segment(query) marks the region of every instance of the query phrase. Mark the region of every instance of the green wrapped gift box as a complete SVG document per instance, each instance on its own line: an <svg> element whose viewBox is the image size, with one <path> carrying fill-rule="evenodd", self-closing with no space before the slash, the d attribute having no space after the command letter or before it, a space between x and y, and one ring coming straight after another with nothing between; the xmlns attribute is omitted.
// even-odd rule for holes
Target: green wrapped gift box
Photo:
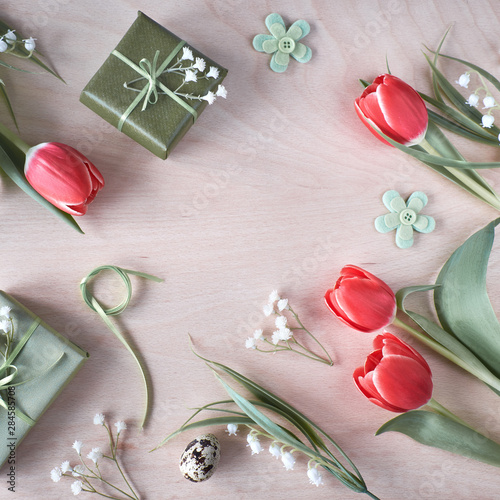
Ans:
<svg viewBox="0 0 500 500"><path fill-rule="evenodd" d="M12 321L13 334L12 355L7 360L1 359L0 378L1 395L0 408L0 466L6 462L12 466L15 461L15 450L30 430L90 355L58 333L7 293L0 291L0 312L6 307L10 308L9 315L11 319L0 318L3 321ZM0 338L2 353L5 348L5 341ZM14 373L15 377L11 381L5 378Z"/></svg>
<svg viewBox="0 0 500 500"><path fill-rule="evenodd" d="M216 96L225 93L219 86L227 74L226 70L141 12L136 20L119 43L81 93L80 101L104 119L160 158L165 159L205 108Z"/></svg>

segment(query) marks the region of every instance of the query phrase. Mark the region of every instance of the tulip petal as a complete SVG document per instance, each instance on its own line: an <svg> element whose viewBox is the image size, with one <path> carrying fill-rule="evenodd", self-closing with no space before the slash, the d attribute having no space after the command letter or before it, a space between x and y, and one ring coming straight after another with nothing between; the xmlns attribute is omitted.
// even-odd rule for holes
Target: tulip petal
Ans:
<svg viewBox="0 0 500 500"><path fill-rule="evenodd" d="M394 318L396 310L396 306L393 292L388 293L375 282L367 279L361 280L357 278L344 278L334 294L337 309L345 319L358 329L362 327L363 331L374 331L383 328L392 322Z"/></svg>
<svg viewBox="0 0 500 500"><path fill-rule="evenodd" d="M384 117L384 122L399 136L404 138L403 142L395 138L393 139L407 146L418 144L424 137L427 129L428 121L428 116L426 107L424 102L417 92L407 84L398 78L391 75L386 75L382 84L377 87L376 93L380 109Z"/></svg>
<svg viewBox="0 0 500 500"><path fill-rule="evenodd" d="M369 94L365 97L358 100L357 103L364 116L371 120L374 126L385 134L397 142L402 143L406 143L405 138L400 135L390 127L386 120L386 118L379 104L378 93L379 86L375 92ZM378 135L374 130L374 134Z"/></svg>
<svg viewBox="0 0 500 500"><path fill-rule="evenodd" d="M419 362L405 356L390 355L383 358L378 366L373 373L373 385L377 391L388 404L402 408L407 411L421 407L431 399L433 387L432 379L427 371Z"/></svg>
<svg viewBox="0 0 500 500"><path fill-rule="evenodd" d="M396 354L400 353L399 348L402 348L408 357L412 357L424 367L431 376L431 371L429 366L423 357L412 347L394 335L389 332L384 332L383 334L379 335L374 339L373 343L374 349L383 351L385 348L384 354Z"/></svg>
<svg viewBox="0 0 500 500"><path fill-rule="evenodd" d="M358 368L353 375L354 382L359 391L373 403L387 410L400 413L404 411L404 410L398 407L391 405L385 401L378 392L373 383L373 372L369 372L365 377L362 368Z"/></svg>

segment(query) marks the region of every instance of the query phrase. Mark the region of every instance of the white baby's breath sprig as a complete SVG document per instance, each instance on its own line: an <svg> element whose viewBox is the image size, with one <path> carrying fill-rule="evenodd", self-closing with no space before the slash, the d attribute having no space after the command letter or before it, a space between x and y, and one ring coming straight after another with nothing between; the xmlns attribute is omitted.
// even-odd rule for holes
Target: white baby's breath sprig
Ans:
<svg viewBox="0 0 500 500"><path fill-rule="evenodd" d="M275 329L270 335L270 337L265 337L263 329L255 330L253 337L248 337L245 342L245 348L268 353L275 353L281 351L291 351L306 357L330 365L334 364L329 354L321 344L303 324L298 316L291 307L287 298L281 298L277 290L273 290L269 296L267 302L263 307L262 311L266 317L275 314ZM323 352L325 356L317 354L309 349L302 341L298 339L296 334L302 332L309 336L320 348ZM264 349L258 341L259 339L272 348L270 349ZM297 324L293 327L289 322L290 318Z"/></svg>
<svg viewBox="0 0 500 500"><path fill-rule="evenodd" d="M123 430L127 429L127 424L123 421L118 421L114 424L117 430L116 439L113 439L113 435L110 428L106 422L105 415L101 413L97 413L93 419L94 425L102 426L106 429L108 436L110 450L109 454L104 454L100 447L94 447L87 453L86 458L92 462L91 466L87 463L82 455L83 443L78 440L74 441L72 447L77 453L81 463L74 466L67 460L63 462L60 467L55 467L50 474L51 478L54 482L58 482L64 477L72 478L71 491L75 496L83 492L95 493L104 497L117 500L123 500L123 496L131 500L140 500L127 479L120 465L118 458L118 440ZM101 462L105 460L110 461L114 463L129 491L127 491L113 484L103 477L100 467ZM103 483L114 490L117 494L124 495L118 497L99 491L94 484Z"/></svg>

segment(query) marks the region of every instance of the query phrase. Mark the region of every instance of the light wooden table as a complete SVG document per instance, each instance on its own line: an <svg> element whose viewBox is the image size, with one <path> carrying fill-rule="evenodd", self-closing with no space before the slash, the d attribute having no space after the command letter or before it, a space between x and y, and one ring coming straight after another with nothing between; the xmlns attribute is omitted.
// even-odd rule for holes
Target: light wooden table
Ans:
<svg viewBox="0 0 500 500"><path fill-rule="evenodd" d="M191 414L191 408L227 397L223 389L188 346L190 333L200 354L229 365L280 395L333 435L357 465L371 490L382 499L500 499L498 469L438 450L426 448L395 432L375 437L376 428L394 416L361 398L352 382L352 373L370 351L373 335L359 334L338 322L323 305L323 292L333 285L343 264L358 264L385 280L394 290L411 285L432 283L445 260L468 236L499 215L425 167L374 139L356 117L352 102L360 92L358 78L370 79L385 71L386 54L393 72L420 90L430 91L429 74L421 49L424 43L434 48L449 25L454 24L445 51L498 73L500 8L495 1L351 1L263 2L186 0L182 2L134 1L19 0L1 3L1 18L36 38L40 50L67 81L67 86L50 76L1 71L17 115L23 138L28 142L60 141L80 149L98 166L107 183L81 221L84 237L62 224L2 177L0 211L2 230L0 284L52 326L91 353L89 361L36 425L17 452L17 493L8 493L4 469L0 486L0 498L51 499L71 498L70 481L53 484L48 473L65 459L74 460L73 440L80 439L89 447L106 445L105 434L91 422L96 411L128 422L121 451L125 468L143 499L219 498L236 499L362 498L328 476L319 489L307 483L305 460L299 459L294 471L287 471L267 453L251 456L242 430L236 438L214 428L223 448L219 470L208 482L196 485L183 479L177 466L180 454L196 432L180 436L159 451L147 453ZM230 95L207 109L167 161L160 161L78 102L82 89L132 23L139 9L229 69L225 84ZM143 432L138 431L144 394L136 366L126 350L81 299L78 283L91 270L107 263L156 275L165 279L162 285L133 278L134 294L130 307L115 322L138 349L148 368L153 390L151 422ZM261 307L276 287L334 356L335 366L331 368L285 353L269 356L246 350L243 344L250 331L265 324ZM434 372L435 398L479 429L500 440L499 400L487 388L419 345ZM430 197L425 213L436 218L437 229L429 235L417 235L411 250L397 249L393 234L381 235L372 227L375 217L386 212L380 199L387 189L396 189L405 197L420 189ZM287 24L306 18L312 28L304 42L313 49L313 59L303 66L293 61L284 75L271 72L268 56L252 50L252 36L267 32L263 21L270 12L280 12ZM494 247L488 278L493 305L500 309L500 251ZM453 139L467 157L480 161L499 158L498 152ZM110 278L101 288L101 298L111 304L121 300L122 285ZM429 313L431 299L423 297L416 306ZM500 189L496 172L485 172L485 177ZM460 68L448 66L450 79L458 77ZM3 108L2 122L11 125Z"/></svg>

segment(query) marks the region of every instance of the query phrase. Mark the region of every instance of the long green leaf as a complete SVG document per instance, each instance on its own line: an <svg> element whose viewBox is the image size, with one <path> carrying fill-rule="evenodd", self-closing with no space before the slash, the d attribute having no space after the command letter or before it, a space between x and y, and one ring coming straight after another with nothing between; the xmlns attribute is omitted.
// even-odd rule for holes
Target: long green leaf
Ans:
<svg viewBox="0 0 500 500"><path fill-rule="evenodd" d="M436 285L416 286L403 288L396 293L396 297L398 308L406 314L416 323L433 339L448 351L460 359L457 364L497 390L500 390L500 381L465 345L452 334L443 329L427 318L406 308L404 304L407 297L413 293L434 290L439 286ZM447 356L446 352L441 354Z"/></svg>
<svg viewBox="0 0 500 500"><path fill-rule="evenodd" d="M453 334L477 356L496 376L500 378L500 324L491 305L486 288L486 280L487 266L494 238L494 229L500 222L500 218L493 221L472 236L452 254L441 270L436 281L439 286L434 292L434 300L437 313L442 326Z"/></svg>
<svg viewBox="0 0 500 500"><path fill-rule="evenodd" d="M314 440L318 447L322 449L336 462L338 467L344 467L334 456L325 445L323 441L317 435L316 430L322 434L337 450L344 458L360 478L361 476L354 464L340 447L329 435L301 413L281 399L272 393L230 368L222 364L208 360L195 353L199 357L205 361L217 367L229 375L258 398L268 403L281 410L288 415L288 419L292 424L301 429Z"/></svg>
<svg viewBox="0 0 500 500"><path fill-rule="evenodd" d="M16 127L19 130L18 124L9 98L7 93L6 90L4 82L0 79L0 98L3 99L6 105L10 115L13 120Z"/></svg>
<svg viewBox="0 0 500 500"><path fill-rule="evenodd" d="M6 152L4 148L0 145L0 167L11 179L19 187L27 194L31 196L32 198L70 225L79 232L83 234L83 232L71 215L62 211L50 203L33 189L22 173L23 166L16 167L11 158Z"/></svg>
<svg viewBox="0 0 500 500"><path fill-rule="evenodd" d="M500 468L500 445L471 429L447 417L423 410L414 410L400 415L386 423L376 432L376 436L389 431L394 431L402 433L422 444L448 451L457 454L495 466Z"/></svg>
<svg viewBox="0 0 500 500"><path fill-rule="evenodd" d="M463 127L448 119L429 109L428 110L429 120L438 126L442 127L450 131L467 139L475 141L484 144L495 147L499 146L498 140L496 140L489 135L485 137L480 136Z"/></svg>
<svg viewBox="0 0 500 500"><path fill-rule="evenodd" d="M249 417L245 416L230 416L226 417L221 417L211 418L205 419L188 424L184 425L175 431L170 434L164 439L162 440L160 444L151 450L149 451L155 451L166 443L173 438L185 431L203 427L207 426L226 425L230 424L243 425L252 425L254 422Z"/></svg>

